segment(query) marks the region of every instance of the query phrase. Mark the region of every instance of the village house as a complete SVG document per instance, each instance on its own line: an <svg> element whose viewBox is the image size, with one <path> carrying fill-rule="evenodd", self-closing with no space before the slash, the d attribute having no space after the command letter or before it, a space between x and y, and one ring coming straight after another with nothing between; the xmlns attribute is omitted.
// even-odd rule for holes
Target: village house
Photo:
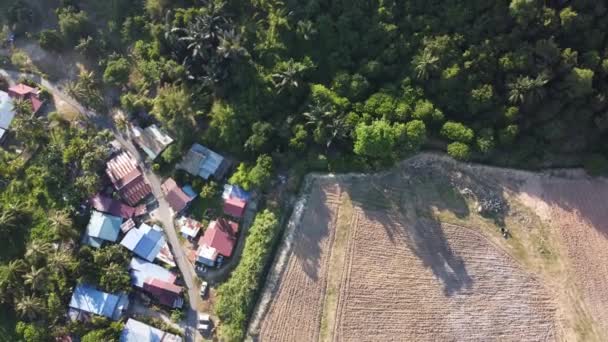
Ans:
<svg viewBox="0 0 608 342"><path fill-rule="evenodd" d="M172 211L174 216L181 214L196 197L196 193L188 186L181 189L177 184L172 178L168 178L161 186L161 189L164 195L165 199L169 205Z"/></svg>
<svg viewBox="0 0 608 342"><path fill-rule="evenodd" d="M15 99L27 101L31 104L33 113L36 114L44 104L44 101L40 97L40 90L21 83L10 87L9 86L8 93L13 99Z"/></svg>
<svg viewBox="0 0 608 342"><path fill-rule="evenodd" d="M120 217L124 219L129 219L135 216L140 216L145 213L145 205L143 208L143 213L141 207L139 208L132 207L125 204L120 201L114 199L100 194L97 194L90 198L88 202L91 207L100 212L106 213L115 216Z"/></svg>
<svg viewBox="0 0 608 342"><path fill-rule="evenodd" d="M119 194L129 205L134 206L147 196L151 194L152 191L150 185L146 182L142 173L139 169L137 162L128 152L122 152L107 162L106 169L106 173Z"/></svg>
<svg viewBox="0 0 608 342"><path fill-rule="evenodd" d="M163 267L136 257L133 257L129 266L132 279L132 285L150 295L159 303L170 308L181 308L184 302L182 295L183 288L174 284L176 279L176 275Z"/></svg>
<svg viewBox="0 0 608 342"><path fill-rule="evenodd" d="M143 150L150 160L155 160L174 140L169 136L163 132L154 124L142 129L137 126L132 126L133 137L134 135L133 141Z"/></svg>
<svg viewBox="0 0 608 342"><path fill-rule="evenodd" d="M102 316L114 320L120 320L128 308L129 302L127 294L110 294L103 292L84 284L78 284L72 295L69 305L68 316L73 320L86 320L90 319L92 315Z"/></svg>
<svg viewBox="0 0 608 342"><path fill-rule="evenodd" d="M231 257L233 251L236 244L236 235L238 232L238 224L229 220L221 219L210 221L209 225L204 234L199 240L196 261L207 266L215 266L216 261L218 256L221 255L224 257Z"/></svg>
<svg viewBox="0 0 608 342"><path fill-rule="evenodd" d="M104 241L114 242L116 241L121 230L122 218L106 214L93 210L82 242L95 248L100 248Z"/></svg>
<svg viewBox="0 0 608 342"><path fill-rule="evenodd" d="M125 324L120 336L119 342L182 342L182 338L176 335L168 333L131 318L129 318Z"/></svg>
<svg viewBox="0 0 608 342"><path fill-rule="evenodd" d="M6 138L6 133L9 129L15 115L13 108L13 101L9 95L9 94L3 91L0 91L0 142Z"/></svg>
<svg viewBox="0 0 608 342"><path fill-rule="evenodd" d="M194 219L182 216L176 222L182 236L190 241L194 240L198 235L202 226L202 224Z"/></svg>
<svg viewBox="0 0 608 342"><path fill-rule="evenodd" d="M120 244L128 249L138 256L150 262L153 262L165 244L165 239L161 228L155 225L152 227L146 223L142 223L139 228L130 229L126 235L122 240Z"/></svg>
<svg viewBox="0 0 608 342"><path fill-rule="evenodd" d="M227 171L228 167L228 164L222 156L202 145L194 143L186 155L176 167L177 169L181 169L189 173L194 176L198 176L206 180L210 178L218 179L222 179Z"/></svg>

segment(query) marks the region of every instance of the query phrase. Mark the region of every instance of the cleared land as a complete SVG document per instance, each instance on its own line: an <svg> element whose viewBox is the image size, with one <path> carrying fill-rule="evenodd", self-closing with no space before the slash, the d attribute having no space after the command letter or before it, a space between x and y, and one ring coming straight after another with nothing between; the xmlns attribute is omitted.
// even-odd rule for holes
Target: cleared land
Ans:
<svg viewBox="0 0 608 342"><path fill-rule="evenodd" d="M461 164L433 155L422 155L406 161L392 171L376 175L316 176L309 179L308 190L293 218L250 327L250 336L259 341L359 341L398 340L435 341L439 340L474 341L500 340L504 341L605 340L608 309L608 292L602 282L608 275L607 210L601 210L608 195L608 185L602 181L559 177ZM507 228L511 236L505 240L500 233L500 227Z"/></svg>

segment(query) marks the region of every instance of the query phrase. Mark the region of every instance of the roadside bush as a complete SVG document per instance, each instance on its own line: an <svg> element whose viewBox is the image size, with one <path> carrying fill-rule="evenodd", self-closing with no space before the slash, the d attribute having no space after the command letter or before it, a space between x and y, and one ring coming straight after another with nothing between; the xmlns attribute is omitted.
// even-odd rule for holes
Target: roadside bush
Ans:
<svg viewBox="0 0 608 342"><path fill-rule="evenodd" d="M215 312L222 322L219 328L220 340L229 341L242 341L245 334L245 325L256 301L263 274L279 230L279 223L274 213L267 209L257 215L248 233L241 259L229 280L219 287L217 293L217 301L215 307Z"/></svg>
<svg viewBox="0 0 608 342"><path fill-rule="evenodd" d="M38 41L40 46L45 50L50 51L61 51L63 47L63 43L62 36L55 30L44 30L40 32Z"/></svg>
<svg viewBox="0 0 608 342"><path fill-rule="evenodd" d="M467 144L460 142L456 142L449 144L447 148L448 155L449 155L455 159L465 161L469 159L471 154L469 146Z"/></svg>

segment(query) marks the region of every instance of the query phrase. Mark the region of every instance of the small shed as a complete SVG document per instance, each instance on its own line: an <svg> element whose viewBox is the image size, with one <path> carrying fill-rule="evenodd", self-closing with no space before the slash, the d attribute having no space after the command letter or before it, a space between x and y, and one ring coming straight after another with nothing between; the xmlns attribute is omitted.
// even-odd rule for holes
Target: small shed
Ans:
<svg viewBox="0 0 608 342"><path fill-rule="evenodd" d="M174 140L170 136L163 132L154 124L142 129L136 126L132 127L132 131L134 136L134 141L146 154L151 160L155 160Z"/></svg>

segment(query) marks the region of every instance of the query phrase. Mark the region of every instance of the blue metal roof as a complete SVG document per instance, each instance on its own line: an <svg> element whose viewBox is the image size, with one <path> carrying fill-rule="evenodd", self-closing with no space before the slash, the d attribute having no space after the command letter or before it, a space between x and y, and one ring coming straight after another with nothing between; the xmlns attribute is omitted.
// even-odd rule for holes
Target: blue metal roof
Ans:
<svg viewBox="0 0 608 342"><path fill-rule="evenodd" d="M120 243L137 255L146 260L152 262L156 257L165 243L165 239L162 233L161 228L157 226L151 227L144 223L137 229L131 229Z"/></svg>
<svg viewBox="0 0 608 342"><path fill-rule="evenodd" d="M222 196L224 200L231 198L237 198L243 201L248 202L251 196L251 194L240 187L236 185L229 184L225 184L224 186L224 190Z"/></svg>
<svg viewBox="0 0 608 342"><path fill-rule="evenodd" d="M146 324L130 318L126 323L120 337L120 342L179 342L183 340L180 337L170 334Z"/></svg>
<svg viewBox="0 0 608 342"><path fill-rule="evenodd" d="M122 218L98 212L99 211L92 211L91 217L87 226L86 233L85 237L104 240L111 241L113 242L117 240L120 230L120 226L122 223ZM91 245L95 247L96 243L91 243Z"/></svg>
<svg viewBox="0 0 608 342"><path fill-rule="evenodd" d="M74 290L69 306L75 309L94 314L107 317L115 320L120 318L123 309L126 309L128 302L126 295L119 295L109 294L95 289L86 285L80 284Z"/></svg>
<svg viewBox="0 0 608 342"><path fill-rule="evenodd" d="M185 185L187 186L182 187L182 191L191 198L196 198L197 196L196 192L193 189L190 185Z"/></svg>
<svg viewBox="0 0 608 342"><path fill-rule="evenodd" d="M172 283L175 281L176 276L171 272L163 267L147 261L137 257L133 257L131 261L129 266L132 279L132 284L137 287L143 288L144 282L148 279L157 279Z"/></svg>

